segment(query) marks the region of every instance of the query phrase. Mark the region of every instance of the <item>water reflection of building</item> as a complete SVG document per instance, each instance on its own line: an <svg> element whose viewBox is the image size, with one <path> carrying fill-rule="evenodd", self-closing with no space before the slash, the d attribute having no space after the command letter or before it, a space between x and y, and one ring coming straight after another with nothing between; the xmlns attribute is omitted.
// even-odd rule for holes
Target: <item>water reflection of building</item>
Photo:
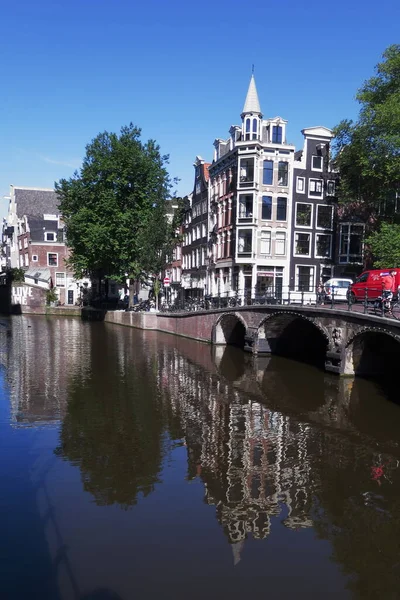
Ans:
<svg viewBox="0 0 400 600"><path fill-rule="evenodd" d="M36 422L45 423L52 423L62 418L66 409L68 384L75 376L86 371L89 359L90 329L82 326L80 320L72 318L57 318L45 319L32 316L22 316L3 320L0 325L0 363L6 370L6 384L9 388L11 416L11 421L16 425Z"/></svg>
<svg viewBox="0 0 400 600"><path fill-rule="evenodd" d="M228 381L211 373L206 377L204 371L194 362L187 361L177 352L165 352L164 358L160 360L159 383L175 412L180 418L187 444L189 476L201 475L205 485L205 498L208 504L216 506L217 517L233 547L234 561L238 562L243 542L249 534L256 539L263 539L270 534L272 517L283 516L283 523L287 528L296 529L312 526L311 513L313 484L311 473L311 461L308 450L309 438L309 426L284 416L245 396Z"/></svg>

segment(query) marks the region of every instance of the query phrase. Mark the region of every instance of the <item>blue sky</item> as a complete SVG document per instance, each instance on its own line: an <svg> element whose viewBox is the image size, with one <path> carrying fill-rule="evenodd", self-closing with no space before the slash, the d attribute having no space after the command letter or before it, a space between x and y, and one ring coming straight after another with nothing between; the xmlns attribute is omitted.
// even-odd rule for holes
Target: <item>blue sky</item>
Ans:
<svg viewBox="0 0 400 600"><path fill-rule="evenodd" d="M0 69L0 197L9 193L9 184L52 188L55 180L70 176L80 164L87 143L100 131L115 131L131 121L142 129L143 139L154 138L160 144L162 152L170 155L170 174L181 178L178 193L188 193L193 187L193 162L197 153L207 160L212 160L213 140L217 137L227 138L230 124L239 123L253 63L261 107L266 118L279 115L288 120L288 141L301 146L301 129L313 125L333 126L344 117L356 118L358 109L354 96L358 87L371 75L385 48L392 43L400 43L400 2L396 0L338 0L334 3L294 0L279 4L256 0L250 3L233 0L193 2L150 0L139 2L124 0L16 0L9 2L2 0L1 5L2 34ZM4 214L6 201L0 200L0 215Z"/></svg>

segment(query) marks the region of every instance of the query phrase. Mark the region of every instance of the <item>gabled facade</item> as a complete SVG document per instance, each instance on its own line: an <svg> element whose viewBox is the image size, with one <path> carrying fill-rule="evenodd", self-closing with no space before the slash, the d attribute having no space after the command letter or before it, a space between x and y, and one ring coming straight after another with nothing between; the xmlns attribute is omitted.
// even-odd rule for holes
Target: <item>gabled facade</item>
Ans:
<svg viewBox="0 0 400 600"><path fill-rule="evenodd" d="M197 156L194 165L195 172L194 187L186 210L183 234L182 259L182 284L185 290L185 296L199 299L203 298L206 289L207 273L208 206L209 164L204 161L200 156Z"/></svg>
<svg viewBox="0 0 400 600"><path fill-rule="evenodd" d="M61 304L75 304L79 297L81 292L80 286L82 282L76 281L65 262L69 254L68 249L65 243L64 227L58 206L58 197L54 190L48 189L10 186L10 198L8 214L3 224L3 255L5 268L23 268L26 273L26 281L41 287L55 287Z"/></svg>
<svg viewBox="0 0 400 600"><path fill-rule="evenodd" d="M232 126L228 140L215 139L214 161L210 167L210 218L209 222L211 237L209 288L211 294L250 296L281 294L284 286L288 287L289 279L290 243L289 228L291 217L292 172L295 147L286 141L287 121L279 117L264 119L260 107L254 76L252 75L241 118L241 126Z"/></svg>
<svg viewBox="0 0 400 600"><path fill-rule="evenodd" d="M325 281L333 276L335 251L335 198L336 174L330 170L330 144L334 134L330 129L323 127L311 127L301 131L304 137L304 145L303 150L296 152L293 173L294 186L293 191L292 226L292 239L291 243L292 255L290 270L290 290L296 292L311 293L310 298L315 298L315 292L320 280Z"/></svg>

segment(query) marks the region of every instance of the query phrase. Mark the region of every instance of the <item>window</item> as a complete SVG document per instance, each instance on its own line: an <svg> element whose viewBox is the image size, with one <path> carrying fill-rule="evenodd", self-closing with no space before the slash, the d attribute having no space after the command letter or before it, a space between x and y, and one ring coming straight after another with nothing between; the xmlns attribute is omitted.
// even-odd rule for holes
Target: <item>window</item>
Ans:
<svg viewBox="0 0 400 600"><path fill-rule="evenodd" d="M314 289L314 267L304 266L296 266L296 286L298 291L305 291L312 292Z"/></svg>
<svg viewBox="0 0 400 600"><path fill-rule="evenodd" d="M32 255L32 260L33 262L37 262L38 260L38 256L36 255Z"/></svg>
<svg viewBox="0 0 400 600"><path fill-rule="evenodd" d="M295 232L295 245L294 254L298 256L310 256L310 243L311 235L308 233L303 233Z"/></svg>
<svg viewBox="0 0 400 600"><path fill-rule="evenodd" d="M198 181L196 183L195 191L196 195L200 194L201 190L201 183L202 182Z"/></svg>
<svg viewBox="0 0 400 600"><path fill-rule="evenodd" d="M273 161L271 160L264 160L263 163L263 184L266 185L272 185L273 183Z"/></svg>
<svg viewBox="0 0 400 600"><path fill-rule="evenodd" d="M20 238L18 241L18 245L19 249L22 249L22 242Z"/></svg>
<svg viewBox="0 0 400 600"><path fill-rule="evenodd" d="M296 203L296 226L307 227L311 227L312 215L312 205L304 203Z"/></svg>
<svg viewBox="0 0 400 600"><path fill-rule="evenodd" d="M348 263L362 263L363 253L364 224L340 224L339 257L339 263L345 264Z"/></svg>
<svg viewBox="0 0 400 600"><path fill-rule="evenodd" d="M260 253L263 255L267 255L271 254L271 231L267 231L265 230L261 232L261 236Z"/></svg>
<svg viewBox="0 0 400 600"><path fill-rule="evenodd" d="M335 196L335 181L332 180L328 180L327 183L327 196Z"/></svg>
<svg viewBox="0 0 400 600"><path fill-rule="evenodd" d="M285 255L286 253L286 232L282 231L277 231L276 233L275 248L275 254L278 255Z"/></svg>
<svg viewBox="0 0 400 600"><path fill-rule="evenodd" d="M249 187L253 185L254 179L254 158L242 158L240 161L240 187Z"/></svg>
<svg viewBox="0 0 400 600"><path fill-rule="evenodd" d="M253 118L253 132L252 139L256 139L257 137L257 119L255 118Z"/></svg>
<svg viewBox="0 0 400 600"><path fill-rule="evenodd" d="M281 144L282 142L282 127L280 126L273 126L272 129L272 143L276 143Z"/></svg>
<svg viewBox="0 0 400 600"><path fill-rule="evenodd" d="M202 223L202 236L203 238L206 237L206 227L205 223Z"/></svg>
<svg viewBox="0 0 400 600"><path fill-rule="evenodd" d="M270 196L263 196L262 199L262 220L271 220L272 218L272 197Z"/></svg>
<svg viewBox="0 0 400 600"><path fill-rule="evenodd" d="M204 215L207 211L207 202L205 199L202 203L202 212Z"/></svg>
<svg viewBox="0 0 400 600"><path fill-rule="evenodd" d="M56 273L55 276L56 287L63 288L65 287L65 273ZM113 293L112 290L111 293ZM114 285L115 287L115 284Z"/></svg>
<svg viewBox="0 0 400 600"><path fill-rule="evenodd" d="M238 254L244 254L244 253L248 254L252 252L252 230L239 230L238 235Z"/></svg>
<svg viewBox="0 0 400 600"><path fill-rule="evenodd" d="M303 177L297 177L296 184L296 191L299 193L305 193L305 178Z"/></svg>
<svg viewBox="0 0 400 600"><path fill-rule="evenodd" d="M321 205L317 205L317 209L316 226L317 228L326 229L332 229L333 210L333 206Z"/></svg>
<svg viewBox="0 0 400 600"><path fill-rule="evenodd" d="M58 254L56 253L49 253L47 254L48 258L48 266L58 266Z"/></svg>
<svg viewBox="0 0 400 600"><path fill-rule="evenodd" d="M322 171L323 169L323 161L322 156L314 156L316 155L312 156L312 162L311 166L312 170L318 171Z"/></svg>
<svg viewBox="0 0 400 600"><path fill-rule="evenodd" d="M52 242L56 241L56 234L53 232L45 232L45 241Z"/></svg>
<svg viewBox="0 0 400 600"><path fill-rule="evenodd" d="M257 275L256 294L266 297L282 298L283 282L283 267L269 267L257 266Z"/></svg>
<svg viewBox="0 0 400 600"><path fill-rule="evenodd" d="M317 197L321 198L323 195L323 183L321 179L310 179L309 182L309 196L312 197Z"/></svg>
<svg viewBox="0 0 400 600"><path fill-rule="evenodd" d="M288 186L288 163L285 161L279 161L278 166L278 185L283 186Z"/></svg>
<svg viewBox="0 0 400 600"><path fill-rule="evenodd" d="M29 266L29 257L28 253L25 253L25 266Z"/></svg>
<svg viewBox="0 0 400 600"><path fill-rule="evenodd" d="M240 195L239 196L239 219L250 218L254 217L253 216L253 195L246 195L242 194Z"/></svg>
<svg viewBox="0 0 400 600"><path fill-rule="evenodd" d="M246 126L246 131L245 140L250 140L250 118L246 119L245 128Z"/></svg>
<svg viewBox="0 0 400 600"><path fill-rule="evenodd" d="M315 247L315 256L321 258L331 258L331 252L332 238L331 234L324 234L318 233L320 234L316 234Z"/></svg>
<svg viewBox="0 0 400 600"><path fill-rule="evenodd" d="M24 239L24 248L27 248L28 246L28 239L26 236Z"/></svg>
<svg viewBox="0 0 400 600"><path fill-rule="evenodd" d="M278 197L277 200L277 209L276 220L279 221L286 221L287 219L287 198L285 197Z"/></svg>

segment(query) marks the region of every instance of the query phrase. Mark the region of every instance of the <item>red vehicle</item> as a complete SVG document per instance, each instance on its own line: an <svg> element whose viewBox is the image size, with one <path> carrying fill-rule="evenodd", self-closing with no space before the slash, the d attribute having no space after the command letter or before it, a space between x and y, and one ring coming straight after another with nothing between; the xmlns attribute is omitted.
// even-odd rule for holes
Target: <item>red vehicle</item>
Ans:
<svg viewBox="0 0 400 600"><path fill-rule="evenodd" d="M349 295L352 302L360 301L364 301L367 296L367 301L373 301L382 295L382 278L394 271L395 273L395 295L397 298L400 285L400 269L381 269L379 270L374 270L364 271L349 288Z"/></svg>

